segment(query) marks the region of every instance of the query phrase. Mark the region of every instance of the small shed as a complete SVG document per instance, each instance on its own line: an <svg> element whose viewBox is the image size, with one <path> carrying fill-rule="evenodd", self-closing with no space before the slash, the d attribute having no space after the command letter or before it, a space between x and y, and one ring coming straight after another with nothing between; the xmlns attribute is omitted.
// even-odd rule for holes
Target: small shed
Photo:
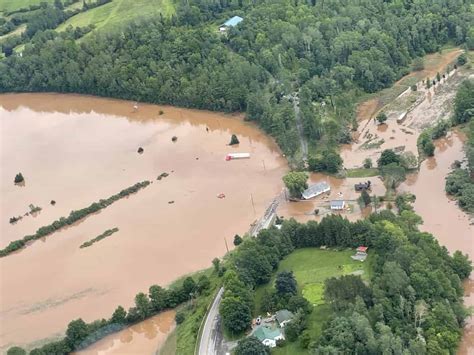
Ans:
<svg viewBox="0 0 474 355"><path fill-rule="evenodd" d="M345 201L343 200L334 200L330 201L330 209L333 210L343 210L345 207Z"/></svg>
<svg viewBox="0 0 474 355"><path fill-rule="evenodd" d="M302 192L302 197L307 200L320 195L326 192L330 192L330 185L326 182L323 181L312 185L308 187L309 188Z"/></svg>
<svg viewBox="0 0 474 355"><path fill-rule="evenodd" d="M259 326L253 331L252 335L259 339L264 345L272 348L276 346L276 341L279 340L284 340L284 337L279 328L272 329L266 326Z"/></svg>
<svg viewBox="0 0 474 355"><path fill-rule="evenodd" d="M282 310L278 311L277 311L275 315L275 318L279 325L283 328L287 323L291 321L294 317L293 313L285 309Z"/></svg>
<svg viewBox="0 0 474 355"><path fill-rule="evenodd" d="M239 16L234 16L226 21L226 22L219 27L219 31L221 32L225 32L229 29L228 28L237 26L239 23L243 21L243 18Z"/></svg>

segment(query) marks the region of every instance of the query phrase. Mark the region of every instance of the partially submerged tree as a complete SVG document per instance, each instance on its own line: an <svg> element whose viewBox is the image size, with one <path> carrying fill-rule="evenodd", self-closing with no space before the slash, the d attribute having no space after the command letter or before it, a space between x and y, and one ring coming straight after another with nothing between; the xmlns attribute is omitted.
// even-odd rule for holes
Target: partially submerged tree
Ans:
<svg viewBox="0 0 474 355"><path fill-rule="evenodd" d="M380 112L376 117L377 120L379 124L382 124L386 122L388 118L386 114L384 112Z"/></svg>
<svg viewBox="0 0 474 355"><path fill-rule="evenodd" d="M231 139L229 145L235 145L240 143L240 142L236 135L234 134L232 134Z"/></svg>
<svg viewBox="0 0 474 355"><path fill-rule="evenodd" d="M285 185L289 191L290 195L297 198L301 197L302 192L308 187L307 183L308 175L304 172L288 172L283 178Z"/></svg>
<svg viewBox="0 0 474 355"><path fill-rule="evenodd" d="M233 245L234 244L236 246L240 245L243 241L242 237L240 237L237 233L234 237Z"/></svg>
<svg viewBox="0 0 474 355"><path fill-rule="evenodd" d="M21 172L17 174L16 175L14 179L14 183L16 184L24 182L24 178Z"/></svg>

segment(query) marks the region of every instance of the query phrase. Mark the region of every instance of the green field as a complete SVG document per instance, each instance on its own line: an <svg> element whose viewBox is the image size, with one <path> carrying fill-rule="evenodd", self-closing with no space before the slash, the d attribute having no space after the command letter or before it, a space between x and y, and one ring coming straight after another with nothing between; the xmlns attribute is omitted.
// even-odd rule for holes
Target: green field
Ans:
<svg viewBox="0 0 474 355"><path fill-rule="evenodd" d="M155 17L162 13L166 16L171 16L175 10L172 0L114 0L111 2L76 15L72 17L58 27L57 30L60 31L64 30L70 25L74 27L83 27L91 24L95 26L95 31L101 29L113 30L115 28L138 19L149 17Z"/></svg>
<svg viewBox="0 0 474 355"><path fill-rule="evenodd" d="M346 173L346 177L350 178L354 178L371 177L379 175L379 170L376 168L356 168L352 169L347 169Z"/></svg>
<svg viewBox="0 0 474 355"><path fill-rule="evenodd" d="M370 277L370 257L363 263L355 261L350 258L355 252L351 250L338 251L332 250L323 250L316 248L307 248L297 250L292 253L280 263L279 267L277 272L284 271L293 271L295 277L298 283L299 292L313 304L314 308L308 319L308 330L313 340L320 336L323 324L328 318L331 312L329 305L325 304L323 299L324 287L324 282L327 278L341 276L355 272L363 274L360 276L367 281ZM285 347L272 349L272 353L279 354L302 354L307 353L307 349L300 348L298 342L288 343ZM270 283L256 290L256 302L258 306L261 304L262 297L265 289L269 290L273 288L274 282L274 276Z"/></svg>
<svg viewBox="0 0 474 355"><path fill-rule="evenodd" d="M38 5L42 2L52 3L54 1L52 0L0 0L0 12L7 12L15 10L22 8L27 8L31 5Z"/></svg>

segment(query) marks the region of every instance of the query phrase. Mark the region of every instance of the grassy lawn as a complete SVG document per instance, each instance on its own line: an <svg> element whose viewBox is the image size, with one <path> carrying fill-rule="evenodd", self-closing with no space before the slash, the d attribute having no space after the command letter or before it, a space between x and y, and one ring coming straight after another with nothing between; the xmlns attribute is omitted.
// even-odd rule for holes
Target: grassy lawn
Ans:
<svg viewBox="0 0 474 355"><path fill-rule="evenodd" d="M72 17L56 29L59 31L65 30L70 24L74 27L83 27L92 24L97 27L93 31L102 30L112 30L125 24L141 18L151 17L155 17L162 13L166 16L171 16L175 10L172 0L114 0L111 2L76 15Z"/></svg>
<svg viewBox="0 0 474 355"><path fill-rule="evenodd" d="M195 349L196 343L199 336L199 330L208 308L211 304L218 289L221 285L223 278L219 278L212 268L210 268L205 270L188 276L192 276L196 281L203 274L209 277L211 284L208 295L198 297L192 311L187 314L184 321L179 325L177 327L173 333L171 338L167 340L161 352L163 354L193 354ZM176 281L170 286L176 285L183 281L185 277L184 277Z"/></svg>
<svg viewBox="0 0 474 355"><path fill-rule="evenodd" d="M53 3L53 0L0 0L0 12L7 12L15 10L22 8L27 8L31 5L38 5L42 2Z"/></svg>
<svg viewBox="0 0 474 355"><path fill-rule="evenodd" d="M346 177L351 178L356 178L369 177L378 176L379 172L377 168L356 168L352 169L348 169L346 173Z"/></svg>
<svg viewBox="0 0 474 355"><path fill-rule="evenodd" d="M336 251L334 250L323 250L316 248L303 248L295 251L281 262L277 272L284 271L293 271L298 284L299 292L313 304L314 308L308 320L308 331L313 339L317 339L321 334L322 327L324 323L329 317L331 313L329 306L324 303L323 295L324 293L324 282L327 278L339 276L355 272L362 273L361 277L366 280L370 279L370 257L363 263L351 259L350 256L354 254L353 250ZM307 349L300 348L298 342L288 343L285 347L272 349L272 353L279 354L307 354ZM275 275L269 284L256 290L256 303L259 308L262 298L265 289L270 290L273 288ZM256 310L261 313L260 309Z"/></svg>

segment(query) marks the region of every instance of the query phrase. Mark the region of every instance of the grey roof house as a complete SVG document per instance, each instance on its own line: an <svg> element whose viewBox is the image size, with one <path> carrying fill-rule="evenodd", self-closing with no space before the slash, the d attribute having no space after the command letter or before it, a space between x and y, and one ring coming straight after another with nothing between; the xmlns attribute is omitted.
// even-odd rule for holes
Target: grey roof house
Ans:
<svg viewBox="0 0 474 355"><path fill-rule="evenodd" d="M326 182L323 181L310 186L304 192L303 190L302 197L305 199L309 199L330 191L330 185Z"/></svg>
<svg viewBox="0 0 474 355"><path fill-rule="evenodd" d="M287 323L291 321L294 317L293 313L285 309L279 311L277 311L275 315L275 318L280 326L281 327L283 328Z"/></svg>

